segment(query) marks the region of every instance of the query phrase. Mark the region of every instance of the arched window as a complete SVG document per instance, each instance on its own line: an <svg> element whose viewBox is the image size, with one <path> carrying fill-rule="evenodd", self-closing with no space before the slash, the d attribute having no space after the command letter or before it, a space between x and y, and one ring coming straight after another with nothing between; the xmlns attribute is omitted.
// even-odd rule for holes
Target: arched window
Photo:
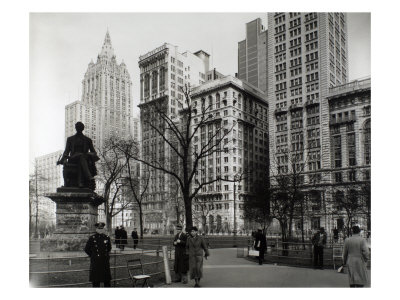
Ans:
<svg viewBox="0 0 400 300"><path fill-rule="evenodd" d="M363 130L364 148L364 163L368 165L371 163L371 124L370 119L365 122Z"/></svg>

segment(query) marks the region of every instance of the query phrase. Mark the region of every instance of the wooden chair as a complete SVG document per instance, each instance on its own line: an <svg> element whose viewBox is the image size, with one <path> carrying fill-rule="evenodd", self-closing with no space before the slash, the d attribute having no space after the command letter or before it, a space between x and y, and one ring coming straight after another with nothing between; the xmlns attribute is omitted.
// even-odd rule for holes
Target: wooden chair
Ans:
<svg viewBox="0 0 400 300"><path fill-rule="evenodd" d="M149 285L147 281L152 277L149 275L144 274L144 270L143 265L140 258L136 258L138 259L132 259L127 261L127 268L129 276L132 281L133 287L136 287L138 281L143 280L143 282L142 287L147 286L145 287L149 287Z"/></svg>

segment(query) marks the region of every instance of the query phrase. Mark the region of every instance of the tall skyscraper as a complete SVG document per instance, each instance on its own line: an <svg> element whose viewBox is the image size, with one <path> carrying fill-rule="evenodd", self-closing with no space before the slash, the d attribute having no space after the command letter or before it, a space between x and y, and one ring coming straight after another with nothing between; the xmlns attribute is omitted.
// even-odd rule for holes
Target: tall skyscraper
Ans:
<svg viewBox="0 0 400 300"><path fill-rule="evenodd" d="M246 24L246 39L238 43L238 78L248 82L254 86L265 92L267 91L267 32L262 25L260 17Z"/></svg>
<svg viewBox="0 0 400 300"><path fill-rule="evenodd" d="M300 172L299 180L306 190L309 186L311 201L316 203L329 202L333 196L323 185L332 183L331 168L332 169L329 106L328 99L330 88L347 83L348 77L348 66L347 23L346 14L342 13L268 13L268 99L270 106L270 172L272 183L275 175L289 174L295 171ZM316 210L313 215L321 219L321 225L330 223L329 218L322 211ZM320 225L319 221L313 221L315 227Z"/></svg>
<svg viewBox="0 0 400 300"><path fill-rule="evenodd" d="M342 13L268 13L268 97L270 104L270 153L275 155L277 159L271 160L271 169L278 174L288 172L288 162L280 158L284 151L298 151L304 154L305 171L310 172L305 180L309 179L310 175L322 169L327 169L331 167L330 153L328 105L326 98L330 88L347 82L348 65L347 58L347 30L346 15Z"/></svg>
<svg viewBox="0 0 400 300"><path fill-rule="evenodd" d="M186 83L193 87L204 83L209 72L209 54L202 50L192 53L188 52L180 53L177 46L165 43L161 46L139 57L140 77L140 101L141 121L142 155L145 160L151 159L160 162L171 163L171 154L162 137L156 133L148 123L157 124L157 122L162 126L162 120L158 120L156 116L149 116L155 119L148 120L143 117L144 112L155 103L165 105L168 115L172 118L178 115L178 111L183 107L184 95L181 89ZM168 175L155 169L149 169L150 179L146 201L143 206L144 212L144 227L150 230L157 230L161 232L169 231L177 221L175 212L171 212L170 201L178 197L175 186ZM210 74L211 77L219 74Z"/></svg>
<svg viewBox="0 0 400 300"><path fill-rule="evenodd" d="M132 84L128 70L124 62L118 64L113 49L109 32L107 31L101 51L98 55L96 63L92 61L89 64L86 72L82 81L82 92L81 101L76 101L66 106L65 111L65 137L75 134L74 124L78 121L85 123L85 129L84 133L92 139L95 147L101 147L104 140L113 135L124 137L134 136L134 127L138 122L133 115L133 102L131 89Z"/></svg>

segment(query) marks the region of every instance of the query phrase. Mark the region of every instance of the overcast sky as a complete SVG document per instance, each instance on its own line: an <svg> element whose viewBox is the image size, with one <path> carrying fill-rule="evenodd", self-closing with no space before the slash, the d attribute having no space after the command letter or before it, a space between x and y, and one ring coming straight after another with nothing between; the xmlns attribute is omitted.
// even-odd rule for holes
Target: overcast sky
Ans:
<svg viewBox="0 0 400 300"><path fill-rule="evenodd" d="M245 23L260 17L265 27L267 26L267 13L180 13L127 13L123 14L97 13L32 13L30 17L30 91L30 133L30 162L32 163L35 157L59 150L64 148L64 106L81 98L81 82L91 60L95 62L102 45L108 27L118 64L124 60L131 76L133 97L135 106L139 103L139 78L138 57L166 42L178 46L181 53L187 50L193 52L202 49L212 55L211 65L225 75L233 75L237 70L237 43L245 38ZM370 67L371 21L369 13L348 13L349 80L371 75Z"/></svg>

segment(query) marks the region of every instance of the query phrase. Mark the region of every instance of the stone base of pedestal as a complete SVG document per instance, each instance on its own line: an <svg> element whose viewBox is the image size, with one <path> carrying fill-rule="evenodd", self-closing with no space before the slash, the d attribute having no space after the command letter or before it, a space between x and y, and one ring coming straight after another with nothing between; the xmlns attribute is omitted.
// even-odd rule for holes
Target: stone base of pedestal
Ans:
<svg viewBox="0 0 400 300"><path fill-rule="evenodd" d="M54 234L50 237L46 238L41 241L40 246L40 250L43 252L66 251L84 251L85 246L87 241L90 234L74 234L70 235L66 234Z"/></svg>
<svg viewBox="0 0 400 300"><path fill-rule="evenodd" d="M89 236L95 232L95 224L98 218L97 207L105 201L95 193L87 189L69 188L59 188L56 193L49 194L45 195L56 203L56 229L53 235L41 241L41 251L82 251Z"/></svg>

